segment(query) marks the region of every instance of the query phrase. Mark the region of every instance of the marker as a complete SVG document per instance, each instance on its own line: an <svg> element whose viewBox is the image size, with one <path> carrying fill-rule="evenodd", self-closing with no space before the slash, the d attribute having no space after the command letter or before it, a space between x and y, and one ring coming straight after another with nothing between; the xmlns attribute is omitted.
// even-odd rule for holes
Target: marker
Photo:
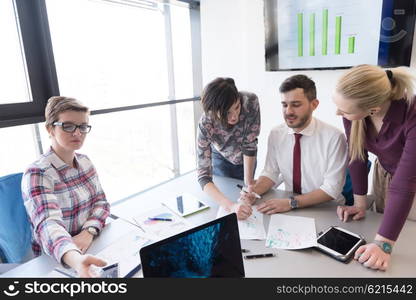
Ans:
<svg viewBox="0 0 416 300"><path fill-rule="evenodd" d="M246 188L239 184L237 184L237 187L241 189L243 192L248 193L250 192L246 189ZM261 199L261 196L254 192L252 192L257 199Z"/></svg>
<svg viewBox="0 0 416 300"><path fill-rule="evenodd" d="M251 255L247 255L243 257L246 259L251 259L260 258L273 257L277 256L273 253L267 253L265 254L261 254Z"/></svg>
<svg viewBox="0 0 416 300"><path fill-rule="evenodd" d="M250 252L251 251L247 249L243 249L242 247L241 252L244 253Z"/></svg>
<svg viewBox="0 0 416 300"><path fill-rule="evenodd" d="M154 221L172 221L172 219L168 218L162 218L154 217L150 217L147 219Z"/></svg>

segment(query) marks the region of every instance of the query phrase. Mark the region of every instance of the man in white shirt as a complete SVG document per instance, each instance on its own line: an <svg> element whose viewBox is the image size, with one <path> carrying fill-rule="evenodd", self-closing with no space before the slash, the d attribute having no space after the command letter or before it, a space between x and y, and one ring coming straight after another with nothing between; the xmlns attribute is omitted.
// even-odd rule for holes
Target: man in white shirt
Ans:
<svg viewBox="0 0 416 300"><path fill-rule="evenodd" d="M265 201L256 208L261 212L267 214L271 214L288 211L297 208L305 207L340 198L345 179L345 175L347 164L347 146L346 139L342 131L311 116L313 112L317 107L320 101L316 98L316 90L315 83L305 75L296 75L286 79L281 85L279 90L281 94L284 123L272 129L268 139L268 148L265 166L255 185L249 187L249 193L241 192L241 199L252 204L256 201L255 194L263 194L280 183L282 178L285 185L285 190L293 192L291 197L284 199L273 199Z"/></svg>

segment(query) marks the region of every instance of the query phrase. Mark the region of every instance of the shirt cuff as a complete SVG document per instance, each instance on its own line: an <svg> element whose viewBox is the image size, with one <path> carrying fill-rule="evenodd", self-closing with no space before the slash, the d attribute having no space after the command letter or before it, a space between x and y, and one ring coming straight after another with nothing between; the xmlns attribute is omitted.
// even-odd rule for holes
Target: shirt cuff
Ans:
<svg viewBox="0 0 416 300"><path fill-rule="evenodd" d="M199 178L198 181L200 185L202 190L204 189L204 186L208 183L213 182L212 179L213 178L209 176L206 176Z"/></svg>
<svg viewBox="0 0 416 300"><path fill-rule="evenodd" d="M340 198L341 197L342 189L337 190L336 188L331 187L323 185L319 188L335 200Z"/></svg>
<svg viewBox="0 0 416 300"><path fill-rule="evenodd" d="M66 253L69 251L74 250L80 253L81 255L81 251L78 248L72 241L66 240L61 243L61 244L57 246L54 252L54 255L57 261L67 268L69 267L62 259L65 253Z"/></svg>
<svg viewBox="0 0 416 300"><path fill-rule="evenodd" d="M82 227L83 230L87 229L89 227L93 227L97 228L99 232L101 231L103 227L102 222L96 219L89 219L91 220L87 220Z"/></svg>
<svg viewBox="0 0 416 300"><path fill-rule="evenodd" d="M249 156L251 157L256 156L257 152L257 150L251 150L243 149L242 151L243 155Z"/></svg>
<svg viewBox="0 0 416 300"><path fill-rule="evenodd" d="M273 188L275 188L279 182L279 177L274 174L271 172L263 170L260 175L261 176L267 177L268 178L274 182L274 184Z"/></svg>

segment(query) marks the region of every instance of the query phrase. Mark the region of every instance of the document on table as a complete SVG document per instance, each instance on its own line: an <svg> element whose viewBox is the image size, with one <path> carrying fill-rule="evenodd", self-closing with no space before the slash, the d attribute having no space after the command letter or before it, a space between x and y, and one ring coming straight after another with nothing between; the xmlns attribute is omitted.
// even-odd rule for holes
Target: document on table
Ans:
<svg viewBox="0 0 416 300"><path fill-rule="evenodd" d="M152 242L152 241L138 234L136 230L134 230L123 236L96 254L94 255L106 261L108 264L118 263L119 278L130 277L140 270L140 249L148 244ZM78 277L78 274L72 269L59 266L46 276L48 277Z"/></svg>
<svg viewBox="0 0 416 300"><path fill-rule="evenodd" d="M189 229L192 227L190 223L183 218L177 215L171 211L166 207L161 205L161 206L144 212L140 214L133 217L133 221L137 224L141 226L145 232L147 237L149 237L155 240L159 240L179 233Z"/></svg>
<svg viewBox="0 0 416 300"><path fill-rule="evenodd" d="M266 238L266 234L263 222L263 214L257 211L256 206L252 206L253 211L251 216L245 220L239 220L238 223L240 239L260 239L264 240ZM218 210L217 218L230 214L224 210L221 206Z"/></svg>
<svg viewBox="0 0 416 300"><path fill-rule="evenodd" d="M300 249L312 247L317 245L317 238L314 218L291 216L280 214L275 214L271 216L266 242L266 247L269 247L281 249Z"/></svg>

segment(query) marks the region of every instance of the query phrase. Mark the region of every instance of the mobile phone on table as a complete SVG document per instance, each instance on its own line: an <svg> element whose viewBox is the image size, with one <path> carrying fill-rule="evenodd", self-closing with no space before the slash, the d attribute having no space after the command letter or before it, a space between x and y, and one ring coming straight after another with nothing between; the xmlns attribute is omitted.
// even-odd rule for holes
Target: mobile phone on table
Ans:
<svg viewBox="0 0 416 300"><path fill-rule="evenodd" d="M317 238L317 244L316 248L326 254L339 261L346 263L350 261L354 254L357 249L362 245L366 243L363 237L357 234L345 229L335 226L331 226L319 234Z"/></svg>

